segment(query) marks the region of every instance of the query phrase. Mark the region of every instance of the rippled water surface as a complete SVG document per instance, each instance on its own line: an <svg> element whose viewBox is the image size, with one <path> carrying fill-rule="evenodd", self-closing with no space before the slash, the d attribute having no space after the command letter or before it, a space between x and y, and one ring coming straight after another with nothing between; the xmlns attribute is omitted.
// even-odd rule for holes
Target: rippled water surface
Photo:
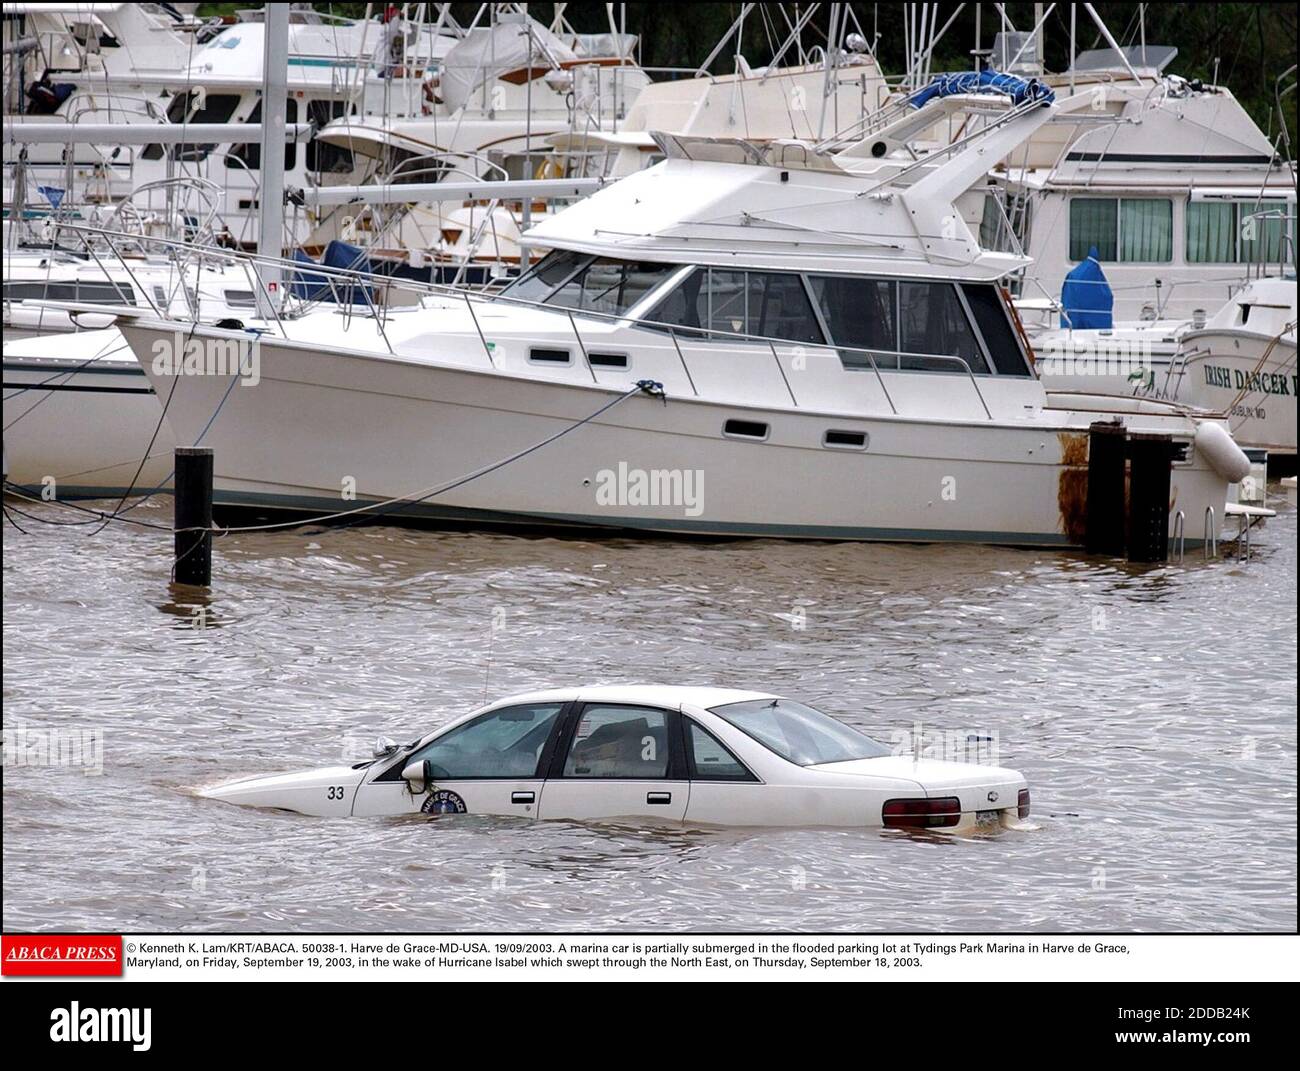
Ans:
<svg viewBox="0 0 1300 1071"><path fill-rule="evenodd" d="M1296 923L1296 516L1294 498L1274 497L1281 515L1256 536L1253 560L1141 569L1067 554L996 549L770 542L584 541L375 528L232 536L218 540L207 629L192 628L194 607L168 591L170 536L144 528L51 527L22 518L3 532L5 734L75 728L103 732L103 774L62 766L6 766L4 793L4 927L124 930L724 930L1292 930ZM869 831L650 829L473 818L319 819L248 810L194 797L192 789L227 777L334 763L381 732L406 740L491 698L544 686L629 681L766 688L813 702L888 741L918 720L938 731L997 733L1001 763L1023 770L1032 785L1037 829L978 838L918 837ZM134 515L170 524L166 501ZM43 506L47 520L77 518Z"/></svg>

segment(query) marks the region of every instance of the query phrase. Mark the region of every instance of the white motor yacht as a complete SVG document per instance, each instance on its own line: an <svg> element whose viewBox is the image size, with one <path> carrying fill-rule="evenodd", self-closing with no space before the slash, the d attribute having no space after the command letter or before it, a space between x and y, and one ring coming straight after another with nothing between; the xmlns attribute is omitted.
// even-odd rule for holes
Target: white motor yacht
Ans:
<svg viewBox="0 0 1300 1071"><path fill-rule="evenodd" d="M999 282L1025 258L982 249L952 203L988 167L1050 118L1056 106L1038 98L1016 105L948 99L930 107L987 107L988 123L937 154L901 168L882 160L879 174L853 173L805 146L659 136L666 161L614 184L541 224L525 237L554 251L502 296L450 294L370 318L325 311L284 322L284 333L258 342L256 387L182 366L169 351L177 326L143 314L122 317L122 329L158 395L171 397L168 419L182 444L202 438L214 451L218 503L329 515L361 511L511 525L569 525L719 535L988 542L1071 546L1083 543L1089 426L1096 420L1117 421L1128 432L1169 436L1174 456L1168 527L1181 523L1194 543L1204 515L1221 519L1230 484L1249 469L1219 422L1156 400L1077 399L1060 408L1037 378ZM241 333L199 326L193 337L217 347L240 341Z"/></svg>

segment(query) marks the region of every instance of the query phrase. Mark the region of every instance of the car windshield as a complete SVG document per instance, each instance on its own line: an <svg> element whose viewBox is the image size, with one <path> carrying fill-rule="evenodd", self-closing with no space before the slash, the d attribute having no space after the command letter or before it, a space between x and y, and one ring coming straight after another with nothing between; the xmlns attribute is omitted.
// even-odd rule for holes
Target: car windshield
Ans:
<svg viewBox="0 0 1300 1071"><path fill-rule="evenodd" d="M854 729L809 706L786 699L764 699L732 703L710 708L716 714L787 760L802 766L885 756L890 754L889 749Z"/></svg>

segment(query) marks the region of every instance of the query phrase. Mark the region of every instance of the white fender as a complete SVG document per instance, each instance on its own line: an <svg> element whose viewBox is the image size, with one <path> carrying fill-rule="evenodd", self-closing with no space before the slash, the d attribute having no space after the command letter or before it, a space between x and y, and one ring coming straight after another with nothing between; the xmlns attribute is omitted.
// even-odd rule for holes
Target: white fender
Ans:
<svg viewBox="0 0 1300 1071"><path fill-rule="evenodd" d="M1251 466L1248 458L1221 423L1203 422L1198 425L1194 438L1195 447L1206 459L1214 470L1228 482L1237 483L1249 474Z"/></svg>

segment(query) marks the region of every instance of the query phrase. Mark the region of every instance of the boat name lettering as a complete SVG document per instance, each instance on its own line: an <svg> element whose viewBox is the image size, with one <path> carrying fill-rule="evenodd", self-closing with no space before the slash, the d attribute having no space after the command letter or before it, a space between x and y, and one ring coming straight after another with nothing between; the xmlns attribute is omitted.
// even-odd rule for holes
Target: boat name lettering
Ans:
<svg viewBox="0 0 1300 1071"><path fill-rule="evenodd" d="M1242 370L1206 364L1204 368L1206 385L1234 390L1248 390L1252 392L1284 396L1295 396L1300 388L1300 375Z"/></svg>

